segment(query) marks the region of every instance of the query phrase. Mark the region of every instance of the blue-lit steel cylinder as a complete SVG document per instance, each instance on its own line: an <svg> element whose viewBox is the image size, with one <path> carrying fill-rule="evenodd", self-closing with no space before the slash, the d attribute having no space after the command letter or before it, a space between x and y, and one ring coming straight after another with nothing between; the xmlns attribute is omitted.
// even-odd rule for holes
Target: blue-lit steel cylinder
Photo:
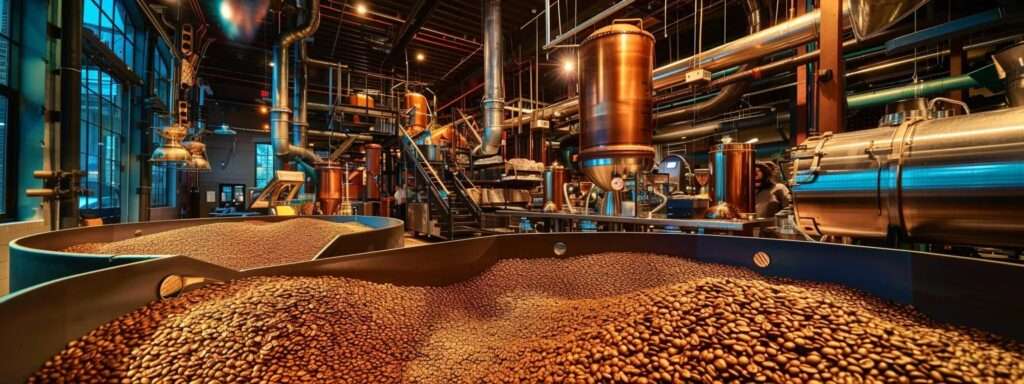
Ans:
<svg viewBox="0 0 1024 384"><path fill-rule="evenodd" d="M1017 247L1024 246L1024 171L1024 107L990 112L908 123L900 126L851 132L809 139L794 151L794 211L801 229L810 233L857 237L886 237L890 230L896 230L914 240L946 244L967 244Z"/></svg>

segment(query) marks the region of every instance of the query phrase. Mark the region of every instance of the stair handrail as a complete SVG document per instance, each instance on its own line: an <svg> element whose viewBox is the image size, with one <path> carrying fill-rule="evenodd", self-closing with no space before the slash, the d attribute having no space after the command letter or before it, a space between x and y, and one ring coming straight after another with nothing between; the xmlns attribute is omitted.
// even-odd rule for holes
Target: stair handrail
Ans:
<svg viewBox="0 0 1024 384"><path fill-rule="evenodd" d="M399 129L403 136L408 139L407 144L414 149L417 158L417 162L421 167L425 167L438 181L444 181L436 172L420 149L418 145L416 145L412 138L401 123L399 123ZM442 183L439 187L444 191L447 196L450 192ZM414 106L411 110L415 110Z"/></svg>
<svg viewBox="0 0 1024 384"><path fill-rule="evenodd" d="M431 194L448 216L450 216L450 209L447 200L450 193L447 188L443 185L443 181L432 167L406 130L403 125L399 122L397 126L399 131L407 140L402 140L403 144L412 148L412 150L406 149L406 152L411 154L414 158L415 167L427 183L431 192ZM432 174L437 182L437 184L430 179ZM439 188L444 194L439 193Z"/></svg>
<svg viewBox="0 0 1024 384"><path fill-rule="evenodd" d="M457 188L461 198L466 201L471 210L473 215L478 221L482 219L482 210L478 205L469 195L466 187L460 178L463 178L472 185L471 181L460 171L456 169L457 170L449 170L453 176L452 178Z"/></svg>
<svg viewBox="0 0 1024 384"><path fill-rule="evenodd" d="M459 108L455 108L461 117L460 121L464 122L468 126L468 130L472 133L475 140L476 140L476 144L482 144L483 140L479 135L474 126L474 121L468 116Z"/></svg>

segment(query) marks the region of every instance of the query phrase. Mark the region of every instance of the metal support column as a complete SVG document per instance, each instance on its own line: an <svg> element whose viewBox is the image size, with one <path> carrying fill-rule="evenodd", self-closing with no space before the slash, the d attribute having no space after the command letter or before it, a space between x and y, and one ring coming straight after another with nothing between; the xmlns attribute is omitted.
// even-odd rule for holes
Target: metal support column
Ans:
<svg viewBox="0 0 1024 384"><path fill-rule="evenodd" d="M80 170L81 137L80 130L81 96L81 68L83 13L83 0L63 0L61 6L61 34L60 101L60 128L57 143L59 154L59 169L63 172ZM59 228L78 227L79 218L79 195L72 187L70 192L59 201Z"/></svg>
<svg viewBox="0 0 1024 384"><path fill-rule="evenodd" d="M949 63L950 67L949 74L950 78L959 76L963 74L967 61L966 52L963 48L963 40L959 38L950 39ZM966 98L966 94L967 90L961 89L949 91L948 97L955 100L962 101Z"/></svg>
<svg viewBox="0 0 1024 384"><path fill-rule="evenodd" d="M822 132L840 132L844 131L845 115L845 74L842 53L843 25L842 0L821 0L821 16L819 38L819 68L817 72L818 98L818 129Z"/></svg>
<svg viewBox="0 0 1024 384"><path fill-rule="evenodd" d="M795 99L792 122L793 132L791 136L791 145L797 145L804 141L808 135L808 93L809 89L808 78L809 80L808 71L810 65L800 65L796 67L796 80ZM807 5L805 1L797 0L795 6L795 13L792 17L798 17L806 13ZM807 44L798 46L796 56L807 53Z"/></svg>

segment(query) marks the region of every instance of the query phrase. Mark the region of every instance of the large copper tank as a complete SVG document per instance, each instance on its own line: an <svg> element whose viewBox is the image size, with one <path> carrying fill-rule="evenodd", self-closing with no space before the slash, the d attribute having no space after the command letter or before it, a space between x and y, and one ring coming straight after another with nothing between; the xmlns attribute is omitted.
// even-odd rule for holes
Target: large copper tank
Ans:
<svg viewBox="0 0 1024 384"><path fill-rule="evenodd" d="M321 211L325 215L335 215L343 197L342 187L343 173L343 168L334 163L324 163L316 167L319 181L319 187L317 191L317 199L320 204Z"/></svg>
<svg viewBox="0 0 1024 384"><path fill-rule="evenodd" d="M379 200L381 196L380 186L382 165L382 146L375 143L365 145L366 172L366 198L369 200Z"/></svg>
<svg viewBox="0 0 1024 384"><path fill-rule="evenodd" d="M405 127L410 136L415 136L421 132L429 126L429 107L428 99L422 94L415 92L405 92L405 104L403 110L407 110L411 108L416 108L412 118L405 118Z"/></svg>
<svg viewBox="0 0 1024 384"><path fill-rule="evenodd" d="M362 107L371 108L371 109L375 107L375 100L367 94L361 92L349 96L349 103L355 106ZM361 123L361 117L357 115L353 115L353 123Z"/></svg>
<svg viewBox="0 0 1024 384"><path fill-rule="evenodd" d="M718 204L724 202L740 213L750 213L755 212L755 195L753 185L753 176L755 159L753 144L739 143L722 143L714 146L710 152L709 161L710 159L711 181L709 185L709 195L712 199L712 204Z"/></svg>
<svg viewBox="0 0 1024 384"><path fill-rule="evenodd" d="M553 197L552 201L555 205L555 209L560 211L564 202L565 169L566 168L556 163L551 166L553 193Z"/></svg>
<svg viewBox="0 0 1024 384"><path fill-rule="evenodd" d="M361 200L364 188L364 171L363 167L358 169L349 169L347 172L347 178L344 178L342 185L342 191L349 200Z"/></svg>
<svg viewBox="0 0 1024 384"><path fill-rule="evenodd" d="M862 238L886 238L893 228L913 240L947 244L962 244L1024 247L1024 205L1020 202L1024 193L1024 106L1002 110L906 123L896 127L885 127L810 138L792 152L794 211L799 227L807 233Z"/></svg>
<svg viewBox="0 0 1024 384"><path fill-rule="evenodd" d="M579 69L581 93L580 98L580 113L582 125L580 137L580 157L585 175L603 190L612 190L612 179L616 177L626 177L652 166L655 151L652 146L653 125L652 116L652 78L654 39L652 35L631 24L613 24L597 30L581 43Z"/></svg>

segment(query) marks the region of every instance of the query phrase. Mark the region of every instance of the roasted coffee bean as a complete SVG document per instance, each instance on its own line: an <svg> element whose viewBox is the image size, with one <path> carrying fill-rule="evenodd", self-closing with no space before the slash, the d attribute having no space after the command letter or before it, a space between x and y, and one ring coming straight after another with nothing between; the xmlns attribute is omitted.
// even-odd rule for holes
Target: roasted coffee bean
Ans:
<svg viewBox="0 0 1024 384"><path fill-rule="evenodd" d="M563 259L505 259L475 278L445 287L402 287L337 277L253 277L199 288L176 298L155 302L91 331L42 365L30 382L219 383L467 383L490 382L568 383L615 382L927 382L1021 382L1024 378L1024 346L974 330L933 323L906 307L895 306L857 292L832 285L765 278L743 269L655 255L618 253ZM755 324L773 324L767 331Z"/></svg>
<svg viewBox="0 0 1024 384"><path fill-rule="evenodd" d="M313 218L295 218L277 222L250 220L239 222L214 223L170 230L108 243L84 243L65 248L63 252L114 255L182 255L234 269L245 269L312 260L336 235L367 231L371 228L356 222L337 223Z"/></svg>

